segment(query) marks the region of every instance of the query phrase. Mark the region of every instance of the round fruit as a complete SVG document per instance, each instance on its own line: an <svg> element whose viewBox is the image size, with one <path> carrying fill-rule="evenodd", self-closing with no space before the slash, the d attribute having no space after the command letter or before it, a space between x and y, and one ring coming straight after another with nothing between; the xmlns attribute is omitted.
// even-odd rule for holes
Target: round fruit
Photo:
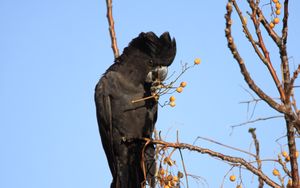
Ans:
<svg viewBox="0 0 300 188"><path fill-rule="evenodd" d="M289 179L287 185L287 187L292 187L292 179Z"/></svg>
<svg viewBox="0 0 300 188"><path fill-rule="evenodd" d="M165 170L163 169L164 168L160 169L160 174L163 176L165 174Z"/></svg>
<svg viewBox="0 0 300 188"><path fill-rule="evenodd" d="M164 188L170 188L170 186L168 185L164 185Z"/></svg>
<svg viewBox="0 0 300 188"><path fill-rule="evenodd" d="M235 175L231 175L229 179L230 179L230 181L234 182L236 180L236 176Z"/></svg>
<svg viewBox="0 0 300 188"><path fill-rule="evenodd" d="M276 15L280 15L281 11L282 10L278 9L275 11Z"/></svg>
<svg viewBox="0 0 300 188"><path fill-rule="evenodd" d="M242 185L240 184L235 187L237 188L242 188Z"/></svg>
<svg viewBox="0 0 300 188"><path fill-rule="evenodd" d="M185 87L187 84L187 82L181 82L180 86L183 87Z"/></svg>
<svg viewBox="0 0 300 188"><path fill-rule="evenodd" d="M169 184L172 186L170 187L174 187L176 185L176 181L175 183L172 179L170 182L169 180Z"/></svg>
<svg viewBox="0 0 300 188"><path fill-rule="evenodd" d="M176 176L173 176L173 181L178 182L179 180L180 179Z"/></svg>
<svg viewBox="0 0 300 188"><path fill-rule="evenodd" d="M283 152L281 153L284 158L285 156L285 159L288 155L289 154L285 151L281 151Z"/></svg>
<svg viewBox="0 0 300 188"><path fill-rule="evenodd" d="M179 93L181 93L183 91L183 87L179 87L175 89L177 90L176 91Z"/></svg>
<svg viewBox="0 0 300 188"><path fill-rule="evenodd" d="M290 160L290 156L287 156L285 159L286 162L289 162Z"/></svg>
<svg viewBox="0 0 300 188"><path fill-rule="evenodd" d="M176 105L177 104L173 101L172 101L168 104L172 107L175 107Z"/></svg>
<svg viewBox="0 0 300 188"><path fill-rule="evenodd" d="M274 23L277 24L281 21L280 20L277 16L275 19L274 17Z"/></svg>
<svg viewBox="0 0 300 188"><path fill-rule="evenodd" d="M179 178L183 178L183 176L184 176L182 172L178 171L178 175L177 173L178 177Z"/></svg>
<svg viewBox="0 0 300 188"><path fill-rule="evenodd" d="M172 102L176 100L177 99L173 96L172 95L169 99L170 102Z"/></svg>
<svg viewBox="0 0 300 188"><path fill-rule="evenodd" d="M174 165L173 164L173 161L169 158L171 157L166 157L164 160L164 164L166 164L166 163L170 166ZM175 103L174 102L174 104L175 104Z"/></svg>
<svg viewBox="0 0 300 188"><path fill-rule="evenodd" d="M274 176L279 176L279 171L277 169L273 169L272 173L273 173Z"/></svg>
<svg viewBox="0 0 300 188"><path fill-rule="evenodd" d="M276 6L276 9L280 9L281 7L281 5L278 1L275 6Z"/></svg>
<svg viewBox="0 0 300 188"><path fill-rule="evenodd" d="M271 0L274 2L272 3L277 3L279 1L277 0Z"/></svg>
<svg viewBox="0 0 300 188"><path fill-rule="evenodd" d="M296 158L300 157L299 156L299 151L296 151Z"/></svg>
<svg viewBox="0 0 300 188"><path fill-rule="evenodd" d="M274 26L276 25L272 22L268 25L272 28L276 27Z"/></svg>
<svg viewBox="0 0 300 188"><path fill-rule="evenodd" d="M172 175L168 175L167 178L168 182L169 181L173 180L173 176Z"/></svg>
<svg viewBox="0 0 300 188"><path fill-rule="evenodd" d="M201 59L200 58L196 58L194 61L194 65L195 64L197 65L201 63Z"/></svg>

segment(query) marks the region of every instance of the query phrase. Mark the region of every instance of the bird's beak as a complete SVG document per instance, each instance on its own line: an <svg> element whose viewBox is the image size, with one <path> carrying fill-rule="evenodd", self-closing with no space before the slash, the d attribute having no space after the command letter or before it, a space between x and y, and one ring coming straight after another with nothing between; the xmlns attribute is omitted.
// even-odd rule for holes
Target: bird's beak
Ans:
<svg viewBox="0 0 300 188"><path fill-rule="evenodd" d="M158 66L154 68L147 74L146 82L150 83L153 82L161 82L165 80L167 76L168 71L168 67L166 66Z"/></svg>

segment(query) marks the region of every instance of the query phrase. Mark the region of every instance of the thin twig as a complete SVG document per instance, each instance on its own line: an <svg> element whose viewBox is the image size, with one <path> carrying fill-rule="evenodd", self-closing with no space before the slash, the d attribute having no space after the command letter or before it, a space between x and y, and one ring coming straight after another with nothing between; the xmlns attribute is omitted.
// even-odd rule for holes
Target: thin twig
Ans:
<svg viewBox="0 0 300 188"><path fill-rule="evenodd" d="M250 135L251 134L254 141L254 143L256 151L256 156L255 156L257 164L257 169L261 171L262 169L262 163L260 157L260 149L259 142L256 135L255 130L257 129L253 128L250 128L249 131ZM258 178L259 184L258 188L262 188L264 185L264 184L263 180L259 177Z"/></svg>
<svg viewBox="0 0 300 188"><path fill-rule="evenodd" d="M205 137L198 136L194 142L193 145L194 145L198 138L199 139L205 140L211 142L215 144L217 144L224 147L237 151L244 153L253 157L256 157L256 155L252 153L242 150L238 148L233 147L228 145L223 144L214 140L207 138L203 138Z"/></svg>
<svg viewBox="0 0 300 188"><path fill-rule="evenodd" d="M293 77L291 79L290 83L290 87L288 92L290 93L294 86L294 83L298 76L300 72L300 63L295 71L294 70Z"/></svg>
<svg viewBox="0 0 300 188"><path fill-rule="evenodd" d="M107 10L107 16L109 27L109 31L111 39L111 44L112 42L111 46L114 54L115 60L118 56L119 58L119 49L118 51L116 36L114 26L114 21L112 13L112 0L106 0Z"/></svg>
<svg viewBox="0 0 300 188"><path fill-rule="evenodd" d="M290 177L291 177L291 174L289 170L286 165L286 164L282 159L280 155L278 155L278 161L277 161L282 167L282 168L286 174Z"/></svg>
<svg viewBox="0 0 300 188"><path fill-rule="evenodd" d="M179 151L180 155L183 168L185 176L186 182L186 184L187 188L189 187L188 179L187 175L188 176L185 165L182 153L181 149L179 147Z"/></svg>
<svg viewBox="0 0 300 188"><path fill-rule="evenodd" d="M281 115L277 115L275 116L267 117L263 118L259 118L252 120L241 123L240 124L232 125L231 128L233 128L241 126L248 124L255 123L259 121L263 121L276 118L282 118L285 116Z"/></svg>

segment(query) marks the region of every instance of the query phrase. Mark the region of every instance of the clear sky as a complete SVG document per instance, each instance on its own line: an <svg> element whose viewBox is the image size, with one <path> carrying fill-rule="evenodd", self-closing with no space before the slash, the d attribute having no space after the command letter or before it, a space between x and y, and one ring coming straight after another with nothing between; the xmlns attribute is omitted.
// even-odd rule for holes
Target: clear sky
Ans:
<svg viewBox="0 0 300 188"><path fill-rule="evenodd" d="M0 0L0 181L0 188L90 188L109 187L111 177L99 137L93 96L95 84L108 67L113 61L113 57L107 25L105 1L63 0L30 0L24 1ZM262 158L276 158L281 147L274 141L285 134L283 120L271 120L236 128L231 135L230 125L245 122L253 107L247 112L247 106L238 102L251 100L251 96L243 89L248 87L244 82L237 65L229 52L224 35L225 22L224 18L226 1L187 1L155 0L149 1L132 0L128 1L115 1L113 6L118 44L121 52L133 38L143 31L153 31L159 35L167 30L177 40L177 55L170 72L180 73L181 62L193 63L194 58L198 57L202 59L202 64L187 72L179 81L186 81L188 85L181 94L176 94L177 104L175 108L164 107L159 109L157 129L161 130L167 141L175 141L175 132L179 131L180 142L192 143L198 135L246 150L253 149L251 137L247 132L249 127L257 127L257 135L261 142ZM190 178L190 187L220 187L224 176L232 166L206 156L186 151L184 155L188 172L202 177L200 183ZM243 56L258 84L272 97L279 97L265 67L258 61L248 43L244 38L237 20L233 20L237 25L233 33ZM290 14L288 47L291 69L300 63L299 45L300 41L299 13L300 1L290 1ZM279 115L262 102L256 106L253 118ZM199 139L197 145L237 156L249 157ZM275 68L280 74L278 52L271 41L267 41ZM242 171L244 187L255 187L257 181L252 175ZM264 163L264 170L270 175L275 163ZM236 183L230 183L226 177L223 187L235 187ZM300 101L299 88L295 95ZM232 173L238 175L238 169L234 169ZM285 144L284 137L279 143ZM168 100L166 95L161 101ZM265 5L263 9L270 9Z"/></svg>

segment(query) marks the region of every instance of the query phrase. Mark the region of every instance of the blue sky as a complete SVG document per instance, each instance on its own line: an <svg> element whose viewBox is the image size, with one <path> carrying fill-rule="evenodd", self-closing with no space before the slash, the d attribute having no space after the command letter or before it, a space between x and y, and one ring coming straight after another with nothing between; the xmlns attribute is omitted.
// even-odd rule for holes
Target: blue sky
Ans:
<svg viewBox="0 0 300 188"><path fill-rule="evenodd" d="M0 187L7 188L54 188L109 187L111 177L99 137L93 96L94 86L113 60L107 23L105 1L61 0L38 0L18 1L0 0L0 162ZM120 51L135 37L142 31L153 31L159 35L167 30L177 40L177 55L170 72L180 73L181 62L192 63L195 57L202 58L202 64L188 71L179 81L187 81L188 85L182 94L176 94L176 108L160 107L157 129L161 130L167 141L175 141L175 134L178 129L181 142L193 143L197 135L214 139L223 143L247 150L251 147L251 139L247 131L250 126L257 128L257 135L261 142L262 158L275 158L281 147L274 141L285 134L283 120L276 119L236 128L231 135L230 125L247 121L247 106L238 103L252 98L243 88L247 88L237 66L228 49L224 35L225 22L224 17L226 1L160 1L156 0L148 1L130 0L132 1L115 1L113 8L117 38ZM191 187L219 187L222 183L223 177L231 167L207 156L184 151L187 169L190 173L201 176L208 184L190 180ZM260 86L272 97L277 97L276 89L265 67L259 62L242 33L237 20L233 20L237 24L233 33L243 56L248 64L252 75ZM290 1L290 14L288 47L292 71L300 60L299 48L300 40L299 33L300 1ZM279 115L262 102L255 107L254 118ZM198 145L237 156L251 157L199 140ZM276 69L280 74L278 51L269 39L267 43ZM243 171L243 179L244 187L254 187L257 183L253 176ZM269 175L276 164L267 162L264 168ZM226 179L223 187L234 187L236 183L231 183ZM295 96L300 100L299 91L296 90ZM161 97L161 102L167 100L169 96ZM285 145L285 140L281 138L280 143ZM232 173L238 174L238 169L234 169Z"/></svg>

